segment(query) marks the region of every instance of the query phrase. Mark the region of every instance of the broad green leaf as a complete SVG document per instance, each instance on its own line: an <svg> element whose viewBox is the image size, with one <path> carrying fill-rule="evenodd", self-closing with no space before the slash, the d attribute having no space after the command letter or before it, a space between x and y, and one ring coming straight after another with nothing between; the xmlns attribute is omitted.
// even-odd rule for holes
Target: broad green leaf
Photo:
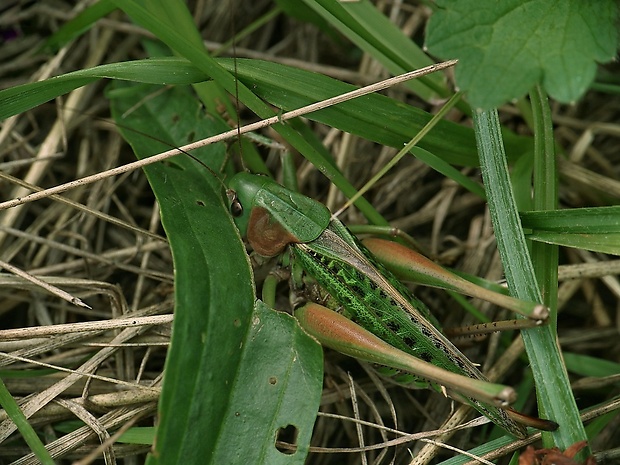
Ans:
<svg viewBox="0 0 620 465"><path fill-rule="evenodd" d="M412 138L433 117L429 113L378 94L370 94L306 115L306 117L384 145L388 145L399 149ZM239 80L251 87L256 94L278 108L288 111L356 89L356 87L319 74L279 64L256 60L237 59L236 63ZM474 135L472 129L447 121L440 121L434 129L413 149L413 153L428 151L435 154L446 162L459 165L476 166L478 162ZM514 156L518 156L531 148L531 139L505 133L509 146L509 153ZM225 59L220 62L228 69L234 69L234 62Z"/></svg>
<svg viewBox="0 0 620 465"><path fill-rule="evenodd" d="M499 106L509 100L524 96L536 84L540 82L550 96L562 102L571 103L581 97L593 81L597 65L611 60L615 55L617 44L617 3L612 0L585 1L577 0L550 1L546 0L502 0L471 0L455 1L439 0L435 3L439 7L428 22L426 44L430 52L444 59L460 59L456 71L456 81L461 90L466 91L469 102L475 107L488 109Z"/></svg>
<svg viewBox="0 0 620 465"><path fill-rule="evenodd" d="M242 243L222 201L221 186L216 178L187 156L182 154L169 163L149 165L146 172L160 205L162 221L171 245L175 269L175 316L171 344L166 360L164 384L159 406L160 420L156 444L161 463L192 463L192 457L206 457L215 445L229 400L230 388L238 374L242 345L249 328L254 299L251 274ZM162 144L142 134L153 134L173 145L186 140L190 132L199 137L218 132L206 118L191 118L198 114L198 105L178 87L153 99L148 99L125 119L122 114L143 97L143 93L125 94L123 98L112 100L113 114L126 138L140 158L162 151ZM223 146L214 144L194 154L213 166L219 166L226 154Z"/></svg>
<svg viewBox="0 0 620 465"><path fill-rule="evenodd" d="M239 398L246 398L259 413L242 409L244 430L239 429L234 437L239 451L275 451L274 434L259 439L255 432L265 428L265 419L270 417L275 429L292 423L299 429L299 449L308 443L316 413L321 386L321 354L315 343L303 338L290 316L285 327L281 323L275 330L269 323L261 328L260 350L255 343L256 315L252 316L254 301L253 281L245 248L223 202L223 186L215 176L185 154L181 154L168 162L151 165L145 170L161 207L162 221L171 245L175 268L175 318L170 349L166 361L164 384L159 407L160 417L153 463L219 463L213 458L232 437L227 434L239 427L239 418L233 413L239 410ZM175 145L187 142L188 138L203 137L222 131L211 119L202 113L199 105L187 88L174 88L155 97L153 93L140 87L133 92L125 90L122 98L113 99L113 113L126 137L140 156L147 156L168 147L144 134L156 134L159 140ZM212 168L220 167L225 157L224 145L211 145L193 153ZM312 370L301 370L310 378L293 377L293 358L304 364L304 350L310 350ZM275 386L265 382L267 390L262 398L257 397L257 369L264 373L265 379L278 378ZM122 118L123 114L138 102L143 102ZM305 392L305 400L296 399L297 392ZM308 393L314 387L314 397ZM263 321L271 318L260 315Z"/></svg>
<svg viewBox="0 0 620 465"><path fill-rule="evenodd" d="M321 347L302 330L292 316L272 310L257 300L252 319L251 332L246 339L238 377L235 384L220 435L210 463L217 464L303 464L309 448L315 418L321 398L323 376ZM274 444L280 432L286 429L298 447L296 451L279 450Z"/></svg>

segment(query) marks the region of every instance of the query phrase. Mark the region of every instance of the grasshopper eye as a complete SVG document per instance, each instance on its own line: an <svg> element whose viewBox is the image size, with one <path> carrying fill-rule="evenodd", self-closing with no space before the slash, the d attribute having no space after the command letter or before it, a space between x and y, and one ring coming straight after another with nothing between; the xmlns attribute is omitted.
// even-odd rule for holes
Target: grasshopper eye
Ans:
<svg viewBox="0 0 620 465"><path fill-rule="evenodd" d="M243 207L236 193L233 189L229 189L226 191L226 195L230 203L230 212L232 216L236 218L240 217L243 213Z"/></svg>
<svg viewBox="0 0 620 465"><path fill-rule="evenodd" d="M235 197L232 201L231 203L230 210L232 216L235 217L240 217L243 213L243 207L238 199L238 198Z"/></svg>

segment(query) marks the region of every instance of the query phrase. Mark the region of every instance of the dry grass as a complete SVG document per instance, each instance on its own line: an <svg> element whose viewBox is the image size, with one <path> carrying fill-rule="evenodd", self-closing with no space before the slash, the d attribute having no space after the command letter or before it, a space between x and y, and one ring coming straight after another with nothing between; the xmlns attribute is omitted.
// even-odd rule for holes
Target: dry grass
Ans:
<svg viewBox="0 0 620 465"><path fill-rule="evenodd" d="M170 253L159 222L157 205L142 172L132 172L0 213L1 259L85 301L92 309L77 307L8 272L0 274L2 328L22 328L19 333L0 335L0 360L6 385L50 446L66 450L65 460L83 459L122 425L154 425L172 313L173 268ZM107 116L107 105L100 83L72 92L68 97L3 122L0 134L2 200L20 197L31 191L28 186L52 186L134 160L114 128L100 119ZM440 177L417 160L407 160L373 189L368 198L394 225L413 234L429 256L465 272L495 280L502 276L489 219L481 200ZM7 87L100 64L143 57L139 42L142 32L117 13L55 55L35 52L45 39L73 15L70 2L49 3L15 4L0 15L0 26L7 37L0 50L0 88ZM577 106L555 106L556 139L568 156L561 166L561 203L572 206L615 203L620 197L620 161L618 147L620 100L592 91ZM618 316L620 287L616 277L618 262L596 254L564 250L562 256L559 335L563 350L619 362ZM381 383L354 362L329 353L322 410L414 432L437 429L451 405L437 394L415 393ZM386 77L379 65L353 52L345 42L335 46L312 26L280 17L236 45L236 54L292 63L361 85ZM348 176L360 186L393 151L324 127L316 127ZM195 14L211 49L231 36L231 23L239 32L265 10L271 2L257 0L231 9L226 2L204 2L202 13ZM324 447L352 447L360 444L354 423L321 416L316 423L314 445ZM0 457L1 462L34 463L25 444L9 440L14 427L1 412ZM598 379L594 387L581 378L576 387L582 408L618 395L618 383ZM410 36L421 37L427 10L406 4L389 12ZM462 324L462 317L451 312L455 304L443 293L421 289L420 294L448 327ZM129 463L141 463L149 446L116 444L105 452ZM304 190L327 202L332 209L342 203L342 197L318 191L310 167L300 166ZM572 265L591 262L616 269L603 279L600 272L567 280ZM618 447L617 420L599 435L594 450ZM500 111L505 124L516 132L528 132L515 107L508 106ZM329 456L317 453L311 463L359 463L359 454ZM376 428L364 428L365 444L381 443L389 438ZM87 425L67 435L53 428L78 419ZM474 352L475 360L493 360L497 339L493 336L484 356ZM456 443L466 448L471 435L461 433ZM352 210L344 220L351 224L361 221ZM393 448L384 450L386 464L394 454ZM409 453L403 447L396 455L402 461ZM400 89L389 93L411 101ZM141 322L126 328L127 317ZM354 373L355 384L342 368ZM464 117L454 112L450 117L459 121Z"/></svg>

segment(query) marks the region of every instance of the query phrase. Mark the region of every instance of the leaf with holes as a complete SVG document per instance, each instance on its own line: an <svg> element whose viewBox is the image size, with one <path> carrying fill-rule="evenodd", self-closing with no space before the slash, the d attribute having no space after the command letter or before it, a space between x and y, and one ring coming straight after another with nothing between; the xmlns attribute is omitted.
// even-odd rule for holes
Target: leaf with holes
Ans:
<svg viewBox="0 0 620 465"><path fill-rule="evenodd" d="M278 463L273 457L281 457L282 463L303 463L318 406L322 382L322 356L320 347L300 330L291 317L280 315L259 305L254 313L253 279L244 246L222 200L222 185L216 177L186 155L181 154L170 161L149 166L146 171L161 208L162 221L171 245L175 268L175 318L170 349L166 360L165 379L159 407L160 417L155 450L150 463ZM136 88L120 83L111 92L114 115L126 137L141 158L186 142L189 137L204 137L222 131L222 127L202 113L200 106L188 89L174 88L156 96L147 88ZM296 427L298 452L288 456L275 448L277 431L290 425ZM223 164L225 149L221 144L206 147L193 154L215 169ZM144 135L156 133L165 143Z"/></svg>

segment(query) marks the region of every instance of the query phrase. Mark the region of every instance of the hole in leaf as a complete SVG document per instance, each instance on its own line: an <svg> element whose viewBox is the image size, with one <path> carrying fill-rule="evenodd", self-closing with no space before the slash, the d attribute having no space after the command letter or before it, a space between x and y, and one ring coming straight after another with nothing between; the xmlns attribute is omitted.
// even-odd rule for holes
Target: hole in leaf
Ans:
<svg viewBox="0 0 620 465"><path fill-rule="evenodd" d="M199 206L205 206L205 203L201 200L197 200L196 203Z"/></svg>
<svg viewBox="0 0 620 465"><path fill-rule="evenodd" d="M272 376L272 377L269 378L269 382L272 386L273 385L277 384L277 378Z"/></svg>
<svg viewBox="0 0 620 465"><path fill-rule="evenodd" d="M297 442L298 430L294 425L290 425L290 424L283 428L279 428L276 435L276 442L275 446L278 451L284 454L289 455L295 454L297 447Z"/></svg>

